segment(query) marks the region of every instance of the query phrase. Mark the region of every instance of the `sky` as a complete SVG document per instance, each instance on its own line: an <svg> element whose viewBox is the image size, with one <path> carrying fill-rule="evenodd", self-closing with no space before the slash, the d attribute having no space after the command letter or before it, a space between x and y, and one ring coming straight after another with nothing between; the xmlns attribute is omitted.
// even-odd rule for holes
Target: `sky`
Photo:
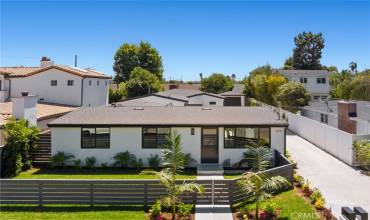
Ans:
<svg viewBox="0 0 370 220"><path fill-rule="evenodd" d="M304 31L321 32L325 40L321 63L325 65L334 65L341 69L348 68L349 61L356 61L359 69L370 68L370 1L214 1L182 1L140 1L136 2L118 1L0 1L1 13L0 66L38 66L41 56L48 56L58 64L74 66L74 56L78 54L78 67L91 67L110 75L114 74L112 67L115 51L124 43L138 43L143 40L151 43L161 54L164 66L164 75L166 79L199 80L199 72L206 76L212 73L236 74L237 78L241 79L256 67L267 64L280 68L287 57L291 56L294 45L294 36Z"/></svg>

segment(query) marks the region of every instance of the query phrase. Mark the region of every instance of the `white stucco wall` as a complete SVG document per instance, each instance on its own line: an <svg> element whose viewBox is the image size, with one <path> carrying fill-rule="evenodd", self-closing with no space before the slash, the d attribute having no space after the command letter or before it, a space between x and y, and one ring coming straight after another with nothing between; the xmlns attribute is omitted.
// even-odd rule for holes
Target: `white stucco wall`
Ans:
<svg viewBox="0 0 370 220"><path fill-rule="evenodd" d="M101 106L106 105L108 104L109 96L109 79L91 78L85 78L83 81L83 106L88 107Z"/></svg>
<svg viewBox="0 0 370 220"><path fill-rule="evenodd" d="M330 91L329 78L329 77L325 75L319 76L313 76L306 75L302 76L288 76L289 80L297 82L300 82L300 78L303 77L307 78L307 83L303 83L304 87L306 88L309 93L310 91L311 96L317 95L322 96L329 96ZM318 84L317 82L317 78L324 78L326 79L326 83L324 84Z"/></svg>
<svg viewBox="0 0 370 220"><path fill-rule="evenodd" d="M51 69L28 77L16 78L11 78L11 97L20 96L22 91L28 91L30 94L37 95L39 100L43 100L45 102L62 104L75 106L79 106L81 101L81 77L68 73L55 69ZM67 86L67 80L74 80L73 86ZM57 86L51 86L51 80L57 80Z"/></svg>
<svg viewBox="0 0 370 220"><path fill-rule="evenodd" d="M223 106L224 99L215 97L213 96L206 95L204 94L205 95L200 95L194 96L189 98L189 104L202 104L202 106ZM216 104L214 105L210 105L209 103L211 102L216 102Z"/></svg>
<svg viewBox="0 0 370 220"><path fill-rule="evenodd" d="M150 96L143 97L125 101L118 103L125 106L184 106L185 104L185 102L175 100L167 98L150 95Z"/></svg>
<svg viewBox="0 0 370 220"><path fill-rule="evenodd" d="M142 127L111 127L111 142L110 149L81 149L81 128L77 127L78 128L71 127L67 128L59 127L51 127L52 143L52 156L59 151L71 153L75 156L75 159L81 159L83 162L86 157L94 156L97 160L97 165L104 163L112 164L114 162L112 158L117 152L123 152L127 150L143 160L144 164L147 165L147 158L152 154L157 154L161 157L161 149L142 149ZM177 131L182 137L183 152L190 153L195 160L200 164L201 158L201 127L194 127L194 135L191 135L191 127L174 127L170 130L173 132ZM245 149L224 149L224 128L219 126L219 163L222 164L224 160L231 159L231 164L239 162ZM276 149L283 153L284 151L285 138L284 128L271 128L271 144L272 148Z"/></svg>
<svg viewBox="0 0 370 220"><path fill-rule="evenodd" d="M8 97L9 83L10 82L6 79L5 79L4 75L1 75L0 73L0 103L3 102L5 102Z"/></svg>
<svg viewBox="0 0 370 220"><path fill-rule="evenodd" d="M319 122L321 122L321 113L328 115L328 121L327 125L337 128L338 126L338 119L336 114L329 113L325 112L315 111L304 109L301 110L301 115Z"/></svg>

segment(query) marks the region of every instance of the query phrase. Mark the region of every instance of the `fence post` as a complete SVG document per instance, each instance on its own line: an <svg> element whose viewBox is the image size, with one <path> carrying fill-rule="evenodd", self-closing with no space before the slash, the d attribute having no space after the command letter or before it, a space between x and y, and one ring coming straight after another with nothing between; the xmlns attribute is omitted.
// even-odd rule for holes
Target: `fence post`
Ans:
<svg viewBox="0 0 370 220"><path fill-rule="evenodd" d="M144 208L146 209L148 206L148 194L147 196L148 192L148 185L145 181L144 186Z"/></svg>
<svg viewBox="0 0 370 220"><path fill-rule="evenodd" d="M94 187L93 183L90 183L90 206L93 207L94 205L94 199L93 195L94 191Z"/></svg>
<svg viewBox="0 0 370 220"><path fill-rule="evenodd" d="M39 204L39 207L41 207L43 202L42 191L43 184L40 182L39 181L38 188L38 192L39 202L38 200Z"/></svg>
<svg viewBox="0 0 370 220"><path fill-rule="evenodd" d="M212 179L212 188L211 186L212 192L211 197L212 203L212 207L214 207L214 179Z"/></svg>
<svg viewBox="0 0 370 220"><path fill-rule="evenodd" d="M229 181L228 184L228 192L230 205L232 208L233 202L233 181Z"/></svg>

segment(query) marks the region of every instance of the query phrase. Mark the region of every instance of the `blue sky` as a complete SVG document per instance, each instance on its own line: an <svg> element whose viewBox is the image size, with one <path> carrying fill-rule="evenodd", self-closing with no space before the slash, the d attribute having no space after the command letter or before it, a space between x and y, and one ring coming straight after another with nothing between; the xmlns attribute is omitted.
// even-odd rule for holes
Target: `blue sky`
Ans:
<svg viewBox="0 0 370 220"><path fill-rule="evenodd" d="M78 67L92 67L113 76L112 64L115 51L124 42L137 43L142 40L150 42L162 55L166 78L190 80L198 80L200 71L205 75L215 72L230 74L234 73L241 79L251 70L258 66L268 63L275 67L280 67L286 58L292 54L294 36L303 31L323 32L326 44L321 62L326 65L337 65L340 69L347 68L350 61L357 61L359 69L370 68L370 1L283 1L208 2L165 2L87 1L43 1L39 2L1 1L1 66L25 65L34 66L38 65L41 56L50 56L57 64L74 65L74 55L78 54Z"/></svg>

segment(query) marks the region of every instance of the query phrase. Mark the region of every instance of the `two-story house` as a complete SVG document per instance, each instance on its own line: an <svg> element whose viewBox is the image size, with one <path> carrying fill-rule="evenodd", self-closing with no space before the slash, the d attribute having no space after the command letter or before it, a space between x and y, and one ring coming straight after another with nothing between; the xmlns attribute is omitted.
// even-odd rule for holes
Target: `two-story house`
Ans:
<svg viewBox="0 0 370 220"><path fill-rule="evenodd" d="M280 73L286 77L291 81L302 83L306 89L311 95L311 99L314 100L326 100L328 99L330 95L329 72L325 70L279 70Z"/></svg>
<svg viewBox="0 0 370 220"><path fill-rule="evenodd" d="M54 64L48 57L42 57L40 67L26 67L22 66L10 67L0 67L0 102L10 101L14 97L21 96L21 92L27 92L38 97L38 102L43 103L49 103L73 106L100 106L108 104L108 94L109 84L111 77L92 69L84 69L80 68Z"/></svg>

